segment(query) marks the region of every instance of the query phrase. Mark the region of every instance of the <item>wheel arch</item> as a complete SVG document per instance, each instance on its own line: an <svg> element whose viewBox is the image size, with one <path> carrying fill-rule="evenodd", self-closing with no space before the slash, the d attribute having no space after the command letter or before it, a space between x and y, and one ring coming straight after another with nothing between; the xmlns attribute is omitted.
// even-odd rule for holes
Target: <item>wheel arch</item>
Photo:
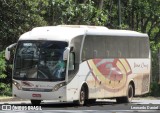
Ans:
<svg viewBox="0 0 160 113"><path fill-rule="evenodd" d="M80 85L79 86L78 90L79 89L78 93L79 91L78 98L79 99L72 101L76 104L82 106L87 104L88 96L89 92L88 94L89 91L88 86L86 82L84 82ZM85 97L83 102L81 99L81 91L82 89L85 93Z"/></svg>
<svg viewBox="0 0 160 113"><path fill-rule="evenodd" d="M79 89L79 94L80 94L80 91L82 87L84 87L86 93L86 99L88 99L89 98L89 89L87 83L86 82L83 82L80 87ZM81 96L79 95L79 96Z"/></svg>
<svg viewBox="0 0 160 113"><path fill-rule="evenodd" d="M135 96L135 84L133 80L131 80L128 85L130 85L131 84L133 88L133 96Z"/></svg>

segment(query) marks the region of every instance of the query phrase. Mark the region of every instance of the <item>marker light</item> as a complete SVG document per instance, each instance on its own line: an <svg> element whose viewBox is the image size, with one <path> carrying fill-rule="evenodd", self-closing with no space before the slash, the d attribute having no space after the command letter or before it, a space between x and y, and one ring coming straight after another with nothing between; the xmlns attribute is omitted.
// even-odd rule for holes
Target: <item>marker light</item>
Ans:
<svg viewBox="0 0 160 113"><path fill-rule="evenodd" d="M56 91L60 88L66 85L66 82L61 82L63 83L60 83L56 85L53 87L53 91Z"/></svg>
<svg viewBox="0 0 160 113"><path fill-rule="evenodd" d="M15 85L16 86L18 90L22 90L22 88L20 84L16 81L13 80L13 85Z"/></svg>

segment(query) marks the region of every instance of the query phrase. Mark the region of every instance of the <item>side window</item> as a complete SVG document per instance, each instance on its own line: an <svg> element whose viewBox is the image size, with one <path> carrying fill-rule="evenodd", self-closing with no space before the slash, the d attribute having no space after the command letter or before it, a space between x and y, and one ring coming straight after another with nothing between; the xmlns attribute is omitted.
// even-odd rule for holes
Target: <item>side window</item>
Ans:
<svg viewBox="0 0 160 113"><path fill-rule="evenodd" d="M94 54L94 58L105 58L106 57L105 50L105 38L107 37L101 36L94 36L93 39L93 50L94 48L93 52Z"/></svg>
<svg viewBox="0 0 160 113"><path fill-rule="evenodd" d="M117 42L115 46L117 46L117 52L118 58L128 58L129 54L128 56L128 50L129 52L128 47L128 38L126 37L121 37L117 38L117 39L116 43Z"/></svg>
<svg viewBox="0 0 160 113"><path fill-rule="evenodd" d="M93 42L93 38L90 36L86 36L83 47L82 56L82 61L88 60L93 58L94 57L93 52L93 45L94 47Z"/></svg>
<svg viewBox="0 0 160 113"><path fill-rule="evenodd" d="M95 58L147 58L149 54L149 47L148 43L149 43L147 38L133 37L124 37L104 36L100 36L96 35L98 36L86 36L86 38L83 47L82 55L82 59L83 61Z"/></svg>
<svg viewBox="0 0 160 113"><path fill-rule="evenodd" d="M80 55L81 47L82 43L83 35L79 35L81 36L78 36L72 39L70 43L70 46L73 47L70 52L69 58L70 62L69 60L69 65L68 69L69 67L68 71L69 69L68 74L68 79L69 81L72 80L78 71L79 69L79 65L81 62L79 61L83 59L82 58Z"/></svg>
<svg viewBox="0 0 160 113"><path fill-rule="evenodd" d="M116 51L118 51L117 44L116 38L117 39L116 37L106 37L106 54L107 58L116 58L118 56L118 52Z"/></svg>
<svg viewBox="0 0 160 113"><path fill-rule="evenodd" d="M140 51L139 46L139 39L135 38L131 38L133 39L129 39L129 57L132 58L139 58L140 54L139 56L140 52L139 49Z"/></svg>
<svg viewBox="0 0 160 113"><path fill-rule="evenodd" d="M139 44L140 50L140 57L143 58L148 58L149 56L149 40L146 38L140 38Z"/></svg>

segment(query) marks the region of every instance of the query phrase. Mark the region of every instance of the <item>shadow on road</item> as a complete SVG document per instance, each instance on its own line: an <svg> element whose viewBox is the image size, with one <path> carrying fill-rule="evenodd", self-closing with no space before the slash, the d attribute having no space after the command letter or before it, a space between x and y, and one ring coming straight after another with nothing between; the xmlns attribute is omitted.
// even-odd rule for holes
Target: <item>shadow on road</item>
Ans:
<svg viewBox="0 0 160 113"><path fill-rule="evenodd" d="M46 107L47 108L78 108L82 106L79 106L73 103L60 103L46 102L48 103L45 102L40 105L44 108ZM101 106L102 107L106 105L109 105L113 107L114 106L122 104L127 105L132 104L130 103L121 103L113 102L105 101L107 102L103 101L96 101L95 103L89 104L88 104L82 107L100 107Z"/></svg>
<svg viewBox="0 0 160 113"><path fill-rule="evenodd" d="M81 110L79 111L84 110L121 110L125 109L130 110L130 105L134 104L136 103L120 103L122 104L115 102L117 101L106 101L102 100L102 101L99 100L94 103L85 105L86 106L79 106L71 102L70 103L68 102L59 103L57 102L44 101L44 102L42 101L41 105L40 105L43 111L44 110L67 110L68 113L68 110ZM21 106L32 106L31 103L27 103L23 102L25 103L21 102L23 103L16 103L18 104L14 103L10 104L8 103L5 105L18 106L16 107Z"/></svg>

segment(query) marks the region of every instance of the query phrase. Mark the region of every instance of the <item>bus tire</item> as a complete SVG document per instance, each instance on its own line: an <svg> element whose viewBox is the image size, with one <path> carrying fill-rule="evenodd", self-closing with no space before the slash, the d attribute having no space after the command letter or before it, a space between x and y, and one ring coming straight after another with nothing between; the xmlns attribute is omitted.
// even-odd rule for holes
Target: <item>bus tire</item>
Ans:
<svg viewBox="0 0 160 113"><path fill-rule="evenodd" d="M127 96L123 97L117 97L116 99L117 103L130 103L132 100L134 95L134 91L133 86L132 84L129 84L127 91Z"/></svg>
<svg viewBox="0 0 160 113"><path fill-rule="evenodd" d="M84 86L82 86L80 92L79 100L73 102L77 105L82 106L86 104L86 100L87 96L86 98L87 93Z"/></svg>
<svg viewBox="0 0 160 113"><path fill-rule="evenodd" d="M31 100L32 105L36 106L40 105L41 101L42 100Z"/></svg>
<svg viewBox="0 0 160 113"><path fill-rule="evenodd" d="M129 84L127 92L127 95L124 99L124 100L126 103L130 103L132 100L134 96L134 92L133 85L131 84Z"/></svg>

